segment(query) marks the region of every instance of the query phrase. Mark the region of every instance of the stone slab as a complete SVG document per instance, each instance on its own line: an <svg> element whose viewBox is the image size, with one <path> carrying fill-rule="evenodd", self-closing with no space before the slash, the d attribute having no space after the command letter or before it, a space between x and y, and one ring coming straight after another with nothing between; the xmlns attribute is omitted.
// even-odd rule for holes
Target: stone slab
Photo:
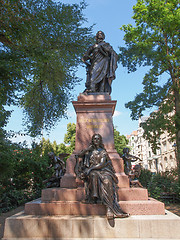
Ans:
<svg viewBox="0 0 180 240"><path fill-rule="evenodd" d="M59 239L63 240L78 239L122 239L166 239L180 239L180 217L167 211L166 210L166 215L148 215L130 216L129 218L121 219L116 219L111 221L107 221L106 217L96 216L81 217L73 216L42 216L26 215L22 212L15 215L6 219L5 226L4 236L3 240L28 239L37 239L42 240Z"/></svg>
<svg viewBox="0 0 180 240"><path fill-rule="evenodd" d="M147 189L141 188L119 188L117 192L118 192L118 197L119 201L133 201L137 200L141 201L144 200L148 200L148 193Z"/></svg>
<svg viewBox="0 0 180 240"><path fill-rule="evenodd" d="M147 201L119 201L119 203L123 211L131 214L132 215L164 215L165 213L165 208L164 203L161 202L151 198Z"/></svg>
<svg viewBox="0 0 180 240"><path fill-rule="evenodd" d="M41 198L36 200L25 204L25 213L27 214L40 215L71 215L84 216L93 215L91 216L98 215L106 215L106 208L104 205L100 204L86 204L81 202L75 201L63 201L41 202ZM131 215L163 215L165 214L165 210L164 203L151 199L149 200L145 201L119 201L119 203L123 211L128 213Z"/></svg>
<svg viewBox="0 0 180 240"><path fill-rule="evenodd" d="M82 180L81 182L80 180L76 178L75 174L73 173L71 174L67 173L62 177L61 181L60 186L61 184L61 188L67 188L71 189L76 188L80 186L83 186ZM129 181L128 176L123 173L117 173L116 175L118 179L118 184L117 184L119 188L129 188ZM74 162L73 164L70 166L73 166ZM69 163L68 161L67 166Z"/></svg>
<svg viewBox="0 0 180 240"><path fill-rule="evenodd" d="M83 187L80 187L76 189L60 188L53 188L43 189L42 191L41 198L42 202L61 201L80 201L84 199L85 199L85 191ZM142 200L148 200L148 194L147 189L139 188L119 188L117 192L118 192L118 197L119 201Z"/></svg>
<svg viewBox="0 0 180 240"><path fill-rule="evenodd" d="M102 101L102 102L111 100L111 96L107 93L96 93L86 94L80 93L78 97L78 101L83 102L87 102L85 101L91 102L91 101L95 102L99 101L98 102Z"/></svg>
<svg viewBox="0 0 180 240"><path fill-rule="evenodd" d="M63 238L65 237L61 238L46 238L42 237L44 238L9 238L7 239L14 240L29 240L27 239L36 240L100 240L100 238ZM161 240L159 239L167 240L171 239L172 240L177 240L177 238L123 238L123 240L136 240L134 239L143 240ZM103 240L109 240L120 239L122 238L103 238Z"/></svg>

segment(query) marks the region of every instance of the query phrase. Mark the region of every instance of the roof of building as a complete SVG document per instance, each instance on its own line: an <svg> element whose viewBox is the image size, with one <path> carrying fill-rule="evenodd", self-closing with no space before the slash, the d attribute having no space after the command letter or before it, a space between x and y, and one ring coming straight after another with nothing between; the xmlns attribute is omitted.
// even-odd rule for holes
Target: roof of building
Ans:
<svg viewBox="0 0 180 240"><path fill-rule="evenodd" d="M132 135L137 136L138 134L137 130L136 130L132 132L131 135L132 137Z"/></svg>

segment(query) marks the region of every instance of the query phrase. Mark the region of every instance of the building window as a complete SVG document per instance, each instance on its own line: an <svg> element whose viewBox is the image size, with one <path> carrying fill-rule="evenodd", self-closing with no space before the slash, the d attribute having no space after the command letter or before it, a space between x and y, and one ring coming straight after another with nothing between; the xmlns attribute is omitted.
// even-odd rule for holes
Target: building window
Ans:
<svg viewBox="0 0 180 240"><path fill-rule="evenodd" d="M166 141L164 142L163 143L163 149L165 153L167 150L167 145Z"/></svg>
<svg viewBox="0 0 180 240"><path fill-rule="evenodd" d="M167 157L164 158L165 167L166 171L168 168L168 164Z"/></svg>
<svg viewBox="0 0 180 240"><path fill-rule="evenodd" d="M174 163L172 155L170 155L170 167L173 168L174 167Z"/></svg>

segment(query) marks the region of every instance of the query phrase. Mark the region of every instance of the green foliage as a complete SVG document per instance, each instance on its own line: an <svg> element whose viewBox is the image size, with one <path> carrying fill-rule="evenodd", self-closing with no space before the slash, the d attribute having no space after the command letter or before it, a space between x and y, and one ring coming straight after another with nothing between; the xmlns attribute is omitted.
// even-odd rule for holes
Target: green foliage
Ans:
<svg viewBox="0 0 180 240"><path fill-rule="evenodd" d="M145 75L142 83L143 85L143 93L137 94L134 100L127 103L126 107L130 109L132 119L138 119L146 109L150 109L155 106L158 110L158 112L153 113L148 121L142 126L145 130L144 136L153 144L154 152L157 147L157 141L163 131L167 130L171 136L175 135L176 139L178 156L178 163L180 160L180 82L180 70L179 66L180 58L180 15L179 0L155 0L151 1L147 0L137 0L137 4L133 7L134 13L133 18L135 21L135 26L129 25L123 25L121 29L125 32L124 38L126 46L120 48L120 60L125 67L127 67L129 72L136 71L138 66L146 66L150 69Z"/></svg>
<svg viewBox="0 0 180 240"><path fill-rule="evenodd" d="M143 187L148 188L148 186L151 180L152 176L152 172L146 169L142 169L141 172L139 179L139 180Z"/></svg>
<svg viewBox="0 0 180 240"><path fill-rule="evenodd" d="M42 155L46 155L49 153L47 152L52 152L54 150L51 143L49 139L45 140L47 139L43 138L42 139L40 143L41 148L42 152ZM55 153L56 155L56 152Z"/></svg>
<svg viewBox="0 0 180 240"><path fill-rule="evenodd" d="M60 153L66 153L71 154L75 148L75 144L76 128L76 124L74 123L69 123L67 126L67 132L64 137L64 143L58 144L55 140L52 144L48 138L47 140L45 139L43 137L39 147L41 148L41 155L46 156L47 156L48 152L54 152L57 157Z"/></svg>
<svg viewBox="0 0 180 240"><path fill-rule="evenodd" d="M166 194L172 194L176 193L177 198L179 198L179 194L180 192L177 192L178 182L173 180L172 176L168 176L170 175L168 173L165 173L161 174L157 174L153 175L153 176L150 183L148 187L148 190L150 194L150 196L160 200L162 198L162 194L168 193Z"/></svg>
<svg viewBox="0 0 180 240"><path fill-rule="evenodd" d="M176 168L176 170L172 170L167 172L159 173L156 174L149 171L150 170L142 169L141 174L139 178L139 180L143 186L144 187L148 189L148 192L150 196L158 200L165 201L172 201L172 199L167 200L163 198L164 194L166 196L170 196L174 195L176 201L180 201L180 185L178 179L178 173Z"/></svg>
<svg viewBox="0 0 180 240"><path fill-rule="evenodd" d="M40 197L41 193L41 189L45 187L42 180L48 179L53 173L53 169L47 170L47 167L51 164L50 160L48 156L48 152L54 152L57 157L61 153L70 153L74 150L75 142L73 139L75 136L76 128L76 124L68 124L67 129L67 133L65 136L66 142L71 146L67 146L63 143L57 144L55 140L52 144L49 139L45 139L43 138L40 144L33 143L31 149L24 145L14 144L4 138L0 138L0 200L0 204L1 212L7 211L22 204L35 198Z"/></svg>
<svg viewBox="0 0 180 240"><path fill-rule="evenodd" d="M120 155L124 154L123 153L123 148L127 148L128 147L127 144L128 146L128 141L124 135L120 135L120 132L115 129L117 128L114 128L114 140L115 148Z"/></svg>
<svg viewBox="0 0 180 240"><path fill-rule="evenodd" d="M1 135L0 138L0 179L5 179L10 175L12 174L13 170L13 163L14 159L12 146L11 145L9 141L5 140L4 135Z"/></svg>
<svg viewBox="0 0 180 240"><path fill-rule="evenodd" d="M49 174L46 169L49 164L48 162L49 160L47 156L41 156L41 148L37 144L33 144L32 149L28 149L26 146L22 146L18 144L12 144L7 141L7 148L2 150L1 154L6 154L9 158L5 158L3 162L1 157L0 162L2 168L0 168L1 172L0 177L0 203L1 211L6 211L14 207L16 207L34 198L40 197L41 190L44 186L42 181L47 178Z"/></svg>
<svg viewBox="0 0 180 240"><path fill-rule="evenodd" d="M171 104L173 103L169 99L161 104L158 111L153 111L155 112L151 113L149 118L144 122L140 125L143 127L144 131L144 137L150 142L151 142L152 149L155 155L156 153L156 149L159 148L159 141L161 134L163 134L166 130L171 138L171 142L176 141L175 134L176 134L175 119L175 115L171 113L170 109L171 107L171 111L173 109Z"/></svg>
<svg viewBox="0 0 180 240"><path fill-rule="evenodd" d="M19 190L12 188L13 189L8 188L0 194L2 194L0 198L0 213L2 212L6 212L23 204L36 198L40 197L40 192L33 193L28 191L23 190Z"/></svg>
<svg viewBox="0 0 180 240"><path fill-rule="evenodd" d="M65 142L70 145L66 147L65 143L57 144L55 140L52 144L49 139L45 139L43 138L40 144L33 143L31 149L27 148L25 145L13 144L9 141L4 138L0 142L0 206L1 210L0 212L4 212L9 210L35 198L41 197L41 189L45 187L42 180L48 179L53 173L53 169L47 169L51 162L48 156L48 152L54 152L57 157L61 153L71 153L74 149L75 145L75 141L76 125L69 123L67 126L67 133L65 136Z"/></svg>
<svg viewBox="0 0 180 240"><path fill-rule="evenodd" d="M42 127L48 131L61 118L66 115L66 111L67 105L71 99L71 91L80 80L76 75L77 68L81 61L81 57L85 50L92 40L92 27L83 27L84 22L86 22L83 12L86 7L84 0L78 4L64 4L60 2L49 0L4 0L1 1L0 34L0 40L1 44L0 49L0 70L1 74L0 79L0 98L1 102L0 111L4 111L4 116L7 117L6 111L3 108L4 105L17 104L23 108L25 113L27 130L33 135L41 134Z"/></svg>
<svg viewBox="0 0 180 240"><path fill-rule="evenodd" d="M71 154L75 148L75 144L76 130L76 124L74 123L69 123L67 126L67 132L64 137L64 143L70 145L67 147L68 153L70 153Z"/></svg>
<svg viewBox="0 0 180 240"><path fill-rule="evenodd" d="M58 154L64 153L68 153L67 146L63 143L62 143L58 145L58 151L57 149Z"/></svg>

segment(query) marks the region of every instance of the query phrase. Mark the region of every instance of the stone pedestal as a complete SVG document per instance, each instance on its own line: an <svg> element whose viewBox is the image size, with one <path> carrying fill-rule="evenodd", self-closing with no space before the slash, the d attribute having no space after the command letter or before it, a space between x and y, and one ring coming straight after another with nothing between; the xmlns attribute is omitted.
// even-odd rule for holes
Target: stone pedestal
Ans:
<svg viewBox="0 0 180 240"><path fill-rule="evenodd" d="M93 134L98 133L102 136L103 142L107 151L115 151L114 144L114 137L113 124L112 117L115 111L116 101L112 101L110 95L105 93L100 95L98 93L89 95L81 94L78 97L78 101L74 101L72 102L75 109L77 115L76 132L76 136L75 151L79 152L80 151L88 147L92 138Z"/></svg>
<svg viewBox="0 0 180 240"><path fill-rule="evenodd" d="M78 97L78 101L73 101L72 103L75 109L77 117L76 126L76 133L75 150L74 152L67 161L66 166L66 172L65 176L61 179L61 187L73 188L78 186L74 173L75 159L73 155L88 147L90 143L92 136L96 133L101 135L106 149L111 160L117 176L119 180L119 187L124 187L125 188L129 187L129 182L128 178L124 173L124 168L123 161L120 157L115 148L114 143L114 136L113 121L112 117L115 111L116 101L112 101L110 95L106 93L99 94L95 93L90 95L84 94L80 94Z"/></svg>
<svg viewBox="0 0 180 240"><path fill-rule="evenodd" d="M65 176L61 179L61 188L43 189L41 198L26 204L24 213L20 213L7 219L5 225L4 240L31 239L44 239L59 239L64 240L69 239L130 239L180 239L180 218L170 213L165 214L164 204L148 197L148 193L146 189L140 188L130 188L128 178L124 172L123 161L117 152L114 147L114 139L112 115L115 109L116 101L111 101L109 94L94 94L88 95L80 94L77 101L72 102L77 115L76 143L74 152L67 161ZM102 134L103 142L115 169L119 182L117 191L120 205L124 212L130 213L130 217L123 219L116 219L109 222L106 218L106 209L104 205L98 204L85 204L81 201L85 198L85 192L82 181L77 180L74 172L75 160L75 154L87 147L90 143L92 136L96 133Z"/></svg>
<svg viewBox="0 0 180 240"><path fill-rule="evenodd" d="M101 204L86 204L81 201L85 199L85 192L83 186L75 189L62 188L46 189L42 190L42 198L25 204L25 214L30 215L52 215L50 216L58 215L81 216L106 216L106 207ZM148 193L146 189L138 188L130 188L132 189L124 188L119 188L117 192L118 193L119 203L123 211L127 212L131 215L164 215L165 211L164 204L160 202L153 199L148 198Z"/></svg>
<svg viewBox="0 0 180 240"><path fill-rule="evenodd" d="M70 216L66 215L60 216L55 215L53 216L47 216L27 215L21 212L7 219L5 227L5 232L3 240L73 240L99 240L103 239L110 240L114 239L133 240L167 240L180 239L180 218L174 214L167 211L165 215L135 215L125 219L115 219L114 221L108 222L106 218L102 216Z"/></svg>

